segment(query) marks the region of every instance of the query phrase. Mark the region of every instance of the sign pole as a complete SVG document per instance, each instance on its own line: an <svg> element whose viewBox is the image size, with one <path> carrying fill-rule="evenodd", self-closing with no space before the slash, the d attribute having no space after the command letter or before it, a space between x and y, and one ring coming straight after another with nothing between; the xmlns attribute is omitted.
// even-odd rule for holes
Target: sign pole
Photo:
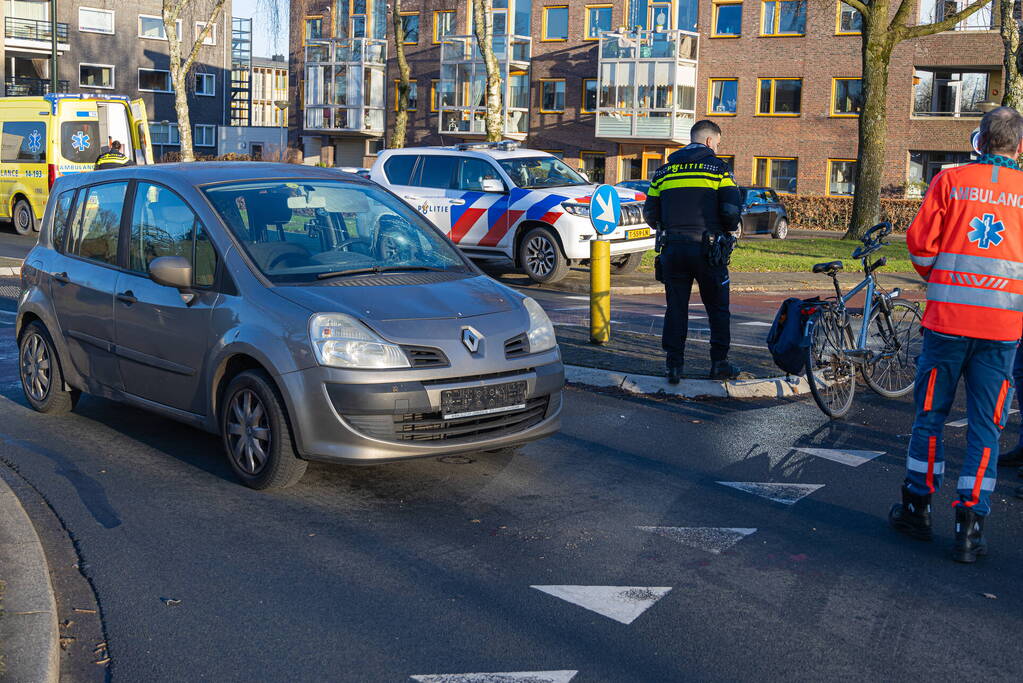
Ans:
<svg viewBox="0 0 1023 683"><path fill-rule="evenodd" d="M607 344L610 340L610 315L611 311L610 300L611 296L610 285L610 242L599 237L590 241L590 339L593 344Z"/></svg>

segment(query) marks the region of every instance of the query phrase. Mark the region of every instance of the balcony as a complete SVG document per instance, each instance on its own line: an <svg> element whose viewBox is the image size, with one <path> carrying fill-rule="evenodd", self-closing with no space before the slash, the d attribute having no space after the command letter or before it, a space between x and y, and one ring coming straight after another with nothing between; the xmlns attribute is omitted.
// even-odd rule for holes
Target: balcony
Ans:
<svg viewBox="0 0 1023 683"><path fill-rule="evenodd" d="M7 47L49 48L52 40L52 26L49 21L11 17L5 17L5 38ZM57 23L57 33L58 49L64 51L68 50L68 23Z"/></svg>
<svg viewBox="0 0 1023 683"><path fill-rule="evenodd" d="M385 132L386 56L386 41L370 39L326 39L309 42L305 49L305 79L304 126L306 130L333 133L348 133L370 137L381 137Z"/></svg>
<svg viewBox="0 0 1023 683"><path fill-rule="evenodd" d="M438 133L468 138L485 136L486 94L486 70L475 36L448 36L441 47L441 70L437 93L437 107L439 111ZM529 69L531 54L531 40L528 36L512 35L495 35L493 40L495 56L499 64L502 78L502 99L506 137L523 140L529 131Z"/></svg>
<svg viewBox="0 0 1023 683"><path fill-rule="evenodd" d="M11 97L16 96L40 96L50 92L50 80L46 79L17 77L7 77L4 82L5 88L5 96ZM67 80L62 80L58 82L58 92L68 92L70 88Z"/></svg>
<svg viewBox="0 0 1023 683"><path fill-rule="evenodd" d="M695 100L699 34L686 31L635 30L623 32L605 32L600 36L598 96L596 119L596 137L621 142L688 144L690 127L695 123Z"/></svg>

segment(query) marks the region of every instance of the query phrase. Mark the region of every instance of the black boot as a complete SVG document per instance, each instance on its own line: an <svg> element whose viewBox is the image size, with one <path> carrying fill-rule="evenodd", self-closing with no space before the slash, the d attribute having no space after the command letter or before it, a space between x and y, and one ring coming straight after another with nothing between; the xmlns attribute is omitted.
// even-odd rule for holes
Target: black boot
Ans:
<svg viewBox="0 0 1023 683"><path fill-rule="evenodd" d="M902 490L902 503L893 505L889 514L889 522L894 529L917 540L931 541L933 536L931 525L931 495L918 495L911 492L904 486Z"/></svg>
<svg viewBox="0 0 1023 683"><path fill-rule="evenodd" d="M713 362L710 377L712 380L724 380L735 379L741 371L739 367L725 360Z"/></svg>
<svg viewBox="0 0 1023 683"><path fill-rule="evenodd" d="M667 369L667 382L672 385L676 385L680 382L682 374L682 366L669 366Z"/></svg>
<svg viewBox="0 0 1023 683"><path fill-rule="evenodd" d="M955 543L953 559L961 563L974 563L979 555L987 555L987 543L983 536L984 517L976 514L973 509L961 504L955 507L956 514L955 531Z"/></svg>
<svg viewBox="0 0 1023 683"><path fill-rule="evenodd" d="M1003 454L999 457L998 464L999 467L1018 467L1023 466L1023 443L1009 452Z"/></svg>

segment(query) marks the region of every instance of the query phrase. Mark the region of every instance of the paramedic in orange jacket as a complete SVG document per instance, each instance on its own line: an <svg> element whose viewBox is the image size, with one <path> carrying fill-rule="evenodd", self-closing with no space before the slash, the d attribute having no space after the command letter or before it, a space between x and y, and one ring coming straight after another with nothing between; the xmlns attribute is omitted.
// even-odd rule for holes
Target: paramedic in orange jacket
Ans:
<svg viewBox="0 0 1023 683"><path fill-rule="evenodd" d="M954 560L971 563L988 550L983 535L984 520L990 511L990 496L995 487L1000 436L1011 405L1013 360L1023 327L1023 173L1015 161L1023 151L1023 117L1014 109L1000 106L984 115L980 127L980 147L984 152L974 163L946 170L934 177L921 208L908 231L907 244L916 270L928 283L923 350L918 360L915 390L916 415L907 456L907 474L902 490L902 503L894 505L888 518L895 529L920 540L931 540L931 497L941 485L945 466L941 433L960 379L965 379L968 417L967 452L956 486Z"/></svg>

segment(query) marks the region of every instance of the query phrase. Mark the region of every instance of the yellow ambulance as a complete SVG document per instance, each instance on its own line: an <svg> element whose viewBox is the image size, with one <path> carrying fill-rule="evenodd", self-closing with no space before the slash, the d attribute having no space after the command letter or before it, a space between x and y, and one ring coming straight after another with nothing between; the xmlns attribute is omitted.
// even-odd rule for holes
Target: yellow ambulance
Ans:
<svg viewBox="0 0 1023 683"><path fill-rule="evenodd" d="M96 160L115 140L121 142L122 152L136 164L151 163L152 155L146 109L143 100L131 100L123 96L101 96L70 94L49 94L44 96L0 97L0 221L11 220L17 233L25 235L37 230L54 180L60 176L93 170Z"/></svg>

